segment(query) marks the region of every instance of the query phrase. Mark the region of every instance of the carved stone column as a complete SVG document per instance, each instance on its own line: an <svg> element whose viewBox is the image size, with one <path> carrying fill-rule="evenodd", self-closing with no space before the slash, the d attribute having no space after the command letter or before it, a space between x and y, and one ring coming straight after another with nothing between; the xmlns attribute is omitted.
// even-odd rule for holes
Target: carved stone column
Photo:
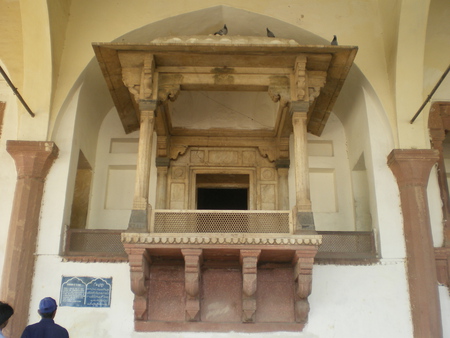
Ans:
<svg viewBox="0 0 450 338"><path fill-rule="evenodd" d="M148 213L151 207L148 203L149 185L150 171L151 163L152 143L154 126L155 112L157 101L155 100L141 100L139 105L141 110L140 129L138 155L134 196L133 203L133 207L130 218L128 229L128 231L141 232L148 232Z"/></svg>
<svg viewBox="0 0 450 338"><path fill-rule="evenodd" d="M276 165L278 176L278 210L289 210L289 188L288 179L289 167L290 163L289 159L280 159L276 161Z"/></svg>
<svg viewBox="0 0 450 338"><path fill-rule="evenodd" d="M157 179L156 196L156 200L155 209L166 209L167 193L167 180L168 168L171 160L167 157L156 157Z"/></svg>
<svg viewBox="0 0 450 338"><path fill-rule="evenodd" d="M261 250L240 250L240 260L242 265L243 281L242 308L242 322L255 322L255 314L257 307L256 301L257 279L257 265L258 259L261 253Z"/></svg>
<svg viewBox="0 0 450 338"><path fill-rule="evenodd" d="M133 307L135 316L135 320L146 320L148 312L148 296L147 292L148 288L148 282L149 278L151 259L146 249L144 248L129 247L125 246L125 251L127 252L129 259L130 271L131 285L131 289L134 295Z"/></svg>
<svg viewBox="0 0 450 338"><path fill-rule="evenodd" d="M294 102L291 102L291 112L294 136L295 179L296 199L296 205L294 209L296 228L296 232L303 230L315 230L314 221L311 206L310 196L309 175L308 153L307 146L307 113L309 106L308 102L298 101Z"/></svg>
<svg viewBox="0 0 450 338"><path fill-rule="evenodd" d="M404 150L394 149L388 157L388 164L396 177L399 186L403 217L407 257L408 281L414 332L414 337L442 337L442 328L434 252L431 231L426 188L431 168L439 158L437 150L422 150L414 149Z"/></svg>
<svg viewBox="0 0 450 338"><path fill-rule="evenodd" d="M295 253L293 262L294 266L294 280L296 285L295 300L295 318L296 322L304 324L307 323L310 307L308 299L312 289L312 270L315 256L317 252L317 247L305 250L299 250Z"/></svg>
<svg viewBox="0 0 450 338"><path fill-rule="evenodd" d="M27 323L31 293L31 289L35 258L36 242L45 179L54 161L58 155L58 149L54 142L24 141L7 141L7 150L15 161L17 172L17 179L9 229L2 279L1 299L7 302L13 306L15 313L4 332L9 337L19 337Z"/></svg>
<svg viewBox="0 0 450 338"><path fill-rule="evenodd" d="M185 260L185 290L186 294L185 313L185 317L186 321L200 321L200 297L199 293L201 280L201 271L202 249L183 249L181 250Z"/></svg>

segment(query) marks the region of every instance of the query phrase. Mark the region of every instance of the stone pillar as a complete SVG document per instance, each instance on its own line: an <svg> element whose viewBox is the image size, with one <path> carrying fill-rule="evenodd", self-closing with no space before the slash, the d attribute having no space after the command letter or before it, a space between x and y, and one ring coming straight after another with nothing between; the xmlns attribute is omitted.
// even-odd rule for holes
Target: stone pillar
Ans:
<svg viewBox="0 0 450 338"><path fill-rule="evenodd" d="M308 102L296 101L291 103L291 112L294 137L295 178L296 200L296 205L294 209L296 233L302 230L315 230L314 221L311 206L310 196L309 175L308 153L307 146L307 113L309 106Z"/></svg>
<svg viewBox="0 0 450 338"><path fill-rule="evenodd" d="M201 275L201 271L202 249L183 249L181 250L185 260L185 290L186 294L185 307L185 317L186 321L200 321L200 293Z"/></svg>
<svg viewBox="0 0 450 338"><path fill-rule="evenodd" d="M1 299L7 302L13 306L15 313L4 332L9 337L19 337L27 324L31 293L32 279L34 270L36 243L43 192L45 179L54 161L58 155L58 147L52 142L26 141L7 141L7 150L15 161L17 173L17 179L9 229L2 280Z"/></svg>
<svg viewBox="0 0 450 338"><path fill-rule="evenodd" d="M294 266L294 280L296 289L295 292L295 302L294 306L295 312L295 319L297 323L307 324L310 307L308 299L312 289L312 273L314 258L317 252L318 247L314 247L303 250L297 250L294 256L293 262Z"/></svg>
<svg viewBox="0 0 450 338"><path fill-rule="evenodd" d="M168 157L157 157L156 160L157 173L157 177L156 200L155 209L166 209L167 193L167 177L170 160Z"/></svg>
<svg viewBox="0 0 450 338"><path fill-rule="evenodd" d="M155 112L157 101L155 100L141 100L139 106L141 111L140 122L140 129L138 155L136 174L135 189L133 203L133 207L130 218L128 229L128 231L137 232L148 232L148 213L151 207L148 203L150 171L153 133L155 120Z"/></svg>
<svg viewBox="0 0 450 338"><path fill-rule="evenodd" d="M440 190L440 194L442 202L442 207L444 227L444 246L450 247L450 209L449 190L445 165L443 143L446 137L446 133L449 129L450 125L448 116L450 112L450 104L444 104L437 102L435 102L430 110L430 112L428 124L432 147L439 151L439 157L437 169L438 179Z"/></svg>
<svg viewBox="0 0 450 338"><path fill-rule="evenodd" d="M388 163L398 182L402 207L406 247L409 290L414 331L414 337L442 337L442 328L435 260L432 239L426 189L431 168L439 158L437 150L430 150L410 149L406 150L394 149L388 157Z"/></svg>
<svg viewBox="0 0 450 338"><path fill-rule="evenodd" d="M278 159L275 163L277 169L278 179L278 210L289 210L289 188L288 179L289 167L290 163L289 159Z"/></svg>
<svg viewBox="0 0 450 338"><path fill-rule="evenodd" d="M240 259L242 266L243 282L242 305L242 322L255 322L255 315L257 307L256 301L257 279L257 265L258 259L261 253L261 250L240 250Z"/></svg>

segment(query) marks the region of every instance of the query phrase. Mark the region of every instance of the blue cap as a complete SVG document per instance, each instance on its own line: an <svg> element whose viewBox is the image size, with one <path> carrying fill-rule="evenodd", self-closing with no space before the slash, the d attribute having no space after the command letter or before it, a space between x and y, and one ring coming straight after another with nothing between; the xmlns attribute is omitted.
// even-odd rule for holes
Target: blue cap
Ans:
<svg viewBox="0 0 450 338"><path fill-rule="evenodd" d="M46 297L40 301L39 308L39 312L42 313L51 313L53 312L57 309L57 305L55 300L54 299L50 297Z"/></svg>

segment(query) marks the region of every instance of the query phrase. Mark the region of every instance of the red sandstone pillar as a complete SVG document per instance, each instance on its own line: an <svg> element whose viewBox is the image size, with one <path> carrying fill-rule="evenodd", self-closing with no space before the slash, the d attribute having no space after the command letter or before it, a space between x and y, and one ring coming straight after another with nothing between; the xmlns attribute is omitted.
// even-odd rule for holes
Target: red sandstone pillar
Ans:
<svg viewBox="0 0 450 338"><path fill-rule="evenodd" d="M408 277L411 308L414 332L414 337L431 337L435 338L442 337L442 327L434 251L432 239L426 189L431 168L439 158L438 151L434 150L422 150L414 149L404 150L394 149L388 157L388 164L396 177L399 187L404 223L404 229L406 245Z"/></svg>
<svg viewBox="0 0 450 338"><path fill-rule="evenodd" d="M46 177L53 162L58 154L58 147L52 142L26 141L7 141L7 150L15 161L17 173L17 179L14 198L7 243L4 268L2 278L1 299L9 303L13 306L15 313L5 330L8 337L19 337L27 324L31 292L32 280L34 269L36 242L44 183Z"/></svg>

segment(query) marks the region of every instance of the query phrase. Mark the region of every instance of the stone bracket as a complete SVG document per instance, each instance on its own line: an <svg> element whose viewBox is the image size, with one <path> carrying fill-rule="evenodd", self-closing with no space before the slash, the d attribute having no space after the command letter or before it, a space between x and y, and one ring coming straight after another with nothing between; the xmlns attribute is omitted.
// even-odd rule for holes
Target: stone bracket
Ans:
<svg viewBox="0 0 450 338"><path fill-rule="evenodd" d="M185 263L185 290L186 294L185 313L185 321L200 321L200 293L199 293L201 282L201 272L200 268L202 260L202 249L182 249L181 251L184 257Z"/></svg>
<svg viewBox="0 0 450 338"><path fill-rule="evenodd" d="M261 253L261 250L240 250L240 261L242 266L243 282L242 305L242 322L255 322L255 315L257 307L256 301L257 279L257 264L259 257Z"/></svg>
<svg viewBox="0 0 450 338"><path fill-rule="evenodd" d="M446 286L450 288L450 247L440 247L438 248L434 248L435 254L436 269L437 275L437 279L438 283Z"/></svg>
<svg viewBox="0 0 450 338"><path fill-rule="evenodd" d="M293 262L294 266L294 280L296 285L295 300L295 320L299 323L306 323L308 319L308 315L310 310L310 306L308 300L308 296L310 295L312 288L312 270L315 256L317 249L307 251L297 250L294 256Z"/></svg>
<svg viewBox="0 0 450 338"><path fill-rule="evenodd" d="M145 320L148 312L148 299L147 288L150 272L149 268L151 263L151 259L146 249L145 248L125 247L127 253L129 258L130 271L131 285L131 289L134 295L134 300L133 305L135 316L135 320Z"/></svg>

